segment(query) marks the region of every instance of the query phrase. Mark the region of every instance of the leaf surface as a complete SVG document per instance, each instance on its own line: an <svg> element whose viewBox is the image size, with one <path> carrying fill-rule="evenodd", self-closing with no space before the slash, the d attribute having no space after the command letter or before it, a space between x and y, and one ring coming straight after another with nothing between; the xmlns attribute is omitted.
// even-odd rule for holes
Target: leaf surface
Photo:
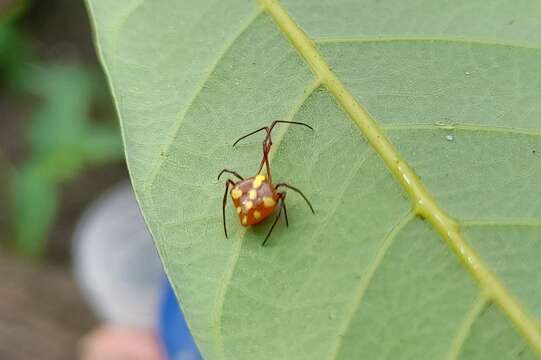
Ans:
<svg viewBox="0 0 541 360"><path fill-rule="evenodd" d="M541 350L541 292L539 260L541 253L541 70L541 7L537 1L300 1L184 1L120 1L88 0L102 61L110 79L122 125L128 163L138 199L200 349L206 359L516 359L534 359ZM238 224L234 210L228 207L230 239L224 240L221 221L222 183L214 179L224 166L252 176L259 165L261 146L256 138L232 149L234 139L277 118L308 122L316 131L283 126L275 135L271 161L274 178L301 187L317 209L313 217L299 197L288 196L289 229L279 224L267 248L260 248L269 224L246 230Z"/></svg>

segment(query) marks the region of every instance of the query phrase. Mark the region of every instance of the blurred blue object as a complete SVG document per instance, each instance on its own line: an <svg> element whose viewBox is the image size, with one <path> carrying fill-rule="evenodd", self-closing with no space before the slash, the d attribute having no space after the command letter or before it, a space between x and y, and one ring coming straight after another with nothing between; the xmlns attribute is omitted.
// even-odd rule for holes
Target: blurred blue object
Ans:
<svg viewBox="0 0 541 360"><path fill-rule="evenodd" d="M164 291L161 305L159 326L160 336L167 355L169 360L202 360L188 327L174 293L168 281L165 281Z"/></svg>

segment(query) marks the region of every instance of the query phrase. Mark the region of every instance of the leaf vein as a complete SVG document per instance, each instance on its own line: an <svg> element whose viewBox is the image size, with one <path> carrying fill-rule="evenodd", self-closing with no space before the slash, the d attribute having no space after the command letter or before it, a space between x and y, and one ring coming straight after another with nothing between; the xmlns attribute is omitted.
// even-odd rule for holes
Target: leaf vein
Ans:
<svg viewBox="0 0 541 360"><path fill-rule="evenodd" d="M470 333L471 329L473 325L487 305L489 304L489 298L485 293L481 293L477 300L472 303L472 305L461 323L458 328L458 331L451 345L447 358L450 360L454 360L458 359L461 351L466 340Z"/></svg>
<svg viewBox="0 0 541 360"><path fill-rule="evenodd" d="M218 350L218 354L221 359L225 359L222 331L223 310L226 296L228 290L238 261L240 256L242 246L248 228L242 227L240 238L235 244L225 270L216 295L212 310L211 323L213 336ZM321 84L319 80L315 80L305 88L305 90L286 119L291 120L309 97ZM289 127L288 125L281 134L282 135L275 138L274 142L274 147L269 154L269 161L271 161L277 149L282 142L283 136Z"/></svg>
<svg viewBox="0 0 541 360"><path fill-rule="evenodd" d="M207 81L218 65L234 43L254 22L261 15L262 11L257 11L231 40L222 50L214 63L212 63L201 80L192 98L189 103L182 112L177 115L178 121L177 120L171 130L171 131L164 144L162 144L162 153L168 154L177 137L184 119L196 99L203 89ZM147 194L151 187L156 180L160 170L166 159L165 155L158 158L145 181L143 181L142 187L144 192Z"/></svg>
<svg viewBox="0 0 541 360"><path fill-rule="evenodd" d="M436 130L451 131L455 130L476 132L490 132L499 133L516 134L534 136L541 136L541 129L529 128L515 128L491 126L485 126L462 124L443 125L433 124L390 124L388 125L381 126L381 129L386 130Z"/></svg>
<svg viewBox="0 0 541 360"><path fill-rule="evenodd" d="M471 220L461 220L460 223L463 227L488 226L508 226L531 227L541 227L541 219L537 219L493 219Z"/></svg>
<svg viewBox="0 0 541 360"><path fill-rule="evenodd" d="M318 226L314 228L312 244L318 242L324 233L324 230L330 220L336 213L339 209L344 198L348 192L347 193L348 187L354 179L357 174L369 158L374 155L369 149L362 154L356 161L356 165L351 163L351 170L344 181L344 187L343 185L337 193L340 194L334 197L335 201L329 205L330 210L327 212L327 216L321 221L320 221ZM301 288L296 293L297 296L292 299L292 303L299 303L299 297L303 296L305 288L311 287L311 282L307 279Z"/></svg>
<svg viewBox="0 0 541 360"><path fill-rule="evenodd" d="M312 41L317 44L357 43L377 43L400 42L432 42L434 43L441 42L460 43L468 45L477 45L496 46L517 48L535 50L541 50L541 45L529 43L521 43L503 42L490 39L472 39L456 37L430 37L425 37L329 37L313 38Z"/></svg>
<svg viewBox="0 0 541 360"><path fill-rule="evenodd" d="M393 226L390 230L384 237L378 249L373 261L370 265L364 277L360 281L359 285L347 312L344 322L339 328L336 345L331 353L330 359L338 359L339 354L344 336L351 323L356 312L361 305L368 288L378 268L397 235L414 217L415 215L411 209L406 213Z"/></svg>

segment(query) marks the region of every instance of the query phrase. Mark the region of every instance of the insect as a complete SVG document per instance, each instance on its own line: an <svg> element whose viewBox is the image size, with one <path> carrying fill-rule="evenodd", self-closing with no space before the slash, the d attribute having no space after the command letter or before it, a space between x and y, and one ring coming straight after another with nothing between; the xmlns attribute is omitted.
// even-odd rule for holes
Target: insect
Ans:
<svg viewBox="0 0 541 360"><path fill-rule="evenodd" d="M272 122L269 126L262 127L243 136L234 142L233 146L237 145L240 141L261 131L265 131L266 135L263 141L263 156L258 170L255 176L251 177L245 179L235 171L227 169L223 169L218 176L218 181L224 173L231 174L240 180L235 182L228 178L225 183L225 192L223 198L223 223L225 235L227 239L226 212L227 196L229 191L242 225L248 227L259 223L271 215L278 206L278 213L267 234L262 244L264 247L283 211L285 219L286 226L288 226L288 219L285 201L286 197L286 192L277 190L280 188L286 188L297 192L305 200L311 211L315 214L314 210L310 202L304 194L299 189L284 182L273 185L272 178L268 157L272 144L271 134L276 124L284 123L304 126L312 130L314 129L307 124L300 122L277 120ZM265 166L266 174L262 174L262 171Z"/></svg>

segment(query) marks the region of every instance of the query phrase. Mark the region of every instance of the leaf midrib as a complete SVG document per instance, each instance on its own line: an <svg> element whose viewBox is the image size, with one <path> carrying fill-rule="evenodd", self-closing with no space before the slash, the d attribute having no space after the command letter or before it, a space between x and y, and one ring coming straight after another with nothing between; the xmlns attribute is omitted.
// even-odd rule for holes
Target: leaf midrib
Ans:
<svg viewBox="0 0 541 360"><path fill-rule="evenodd" d="M331 70L329 66L315 47L313 41L303 32L277 0L260 0L263 9L273 18L275 22L330 93L342 106L351 119L359 128L399 182L411 197L413 209L416 215L427 220L435 229L459 258L462 263L478 282L481 288L491 300L496 302L515 325L536 352L541 356L541 334L536 325L488 267L465 240L461 233L457 222L446 214L439 206L409 165L403 159L378 125L364 109Z"/></svg>
<svg viewBox="0 0 541 360"><path fill-rule="evenodd" d="M410 209L397 221L385 235L378 248L373 260L368 267L365 276L363 276L357 289L354 295L353 300L347 312L344 323L340 326L336 344L335 345L331 352L331 359L337 359L341 348L345 333L350 325L356 311L360 305L373 278L388 250L393 243L398 233L414 218L414 214Z"/></svg>

